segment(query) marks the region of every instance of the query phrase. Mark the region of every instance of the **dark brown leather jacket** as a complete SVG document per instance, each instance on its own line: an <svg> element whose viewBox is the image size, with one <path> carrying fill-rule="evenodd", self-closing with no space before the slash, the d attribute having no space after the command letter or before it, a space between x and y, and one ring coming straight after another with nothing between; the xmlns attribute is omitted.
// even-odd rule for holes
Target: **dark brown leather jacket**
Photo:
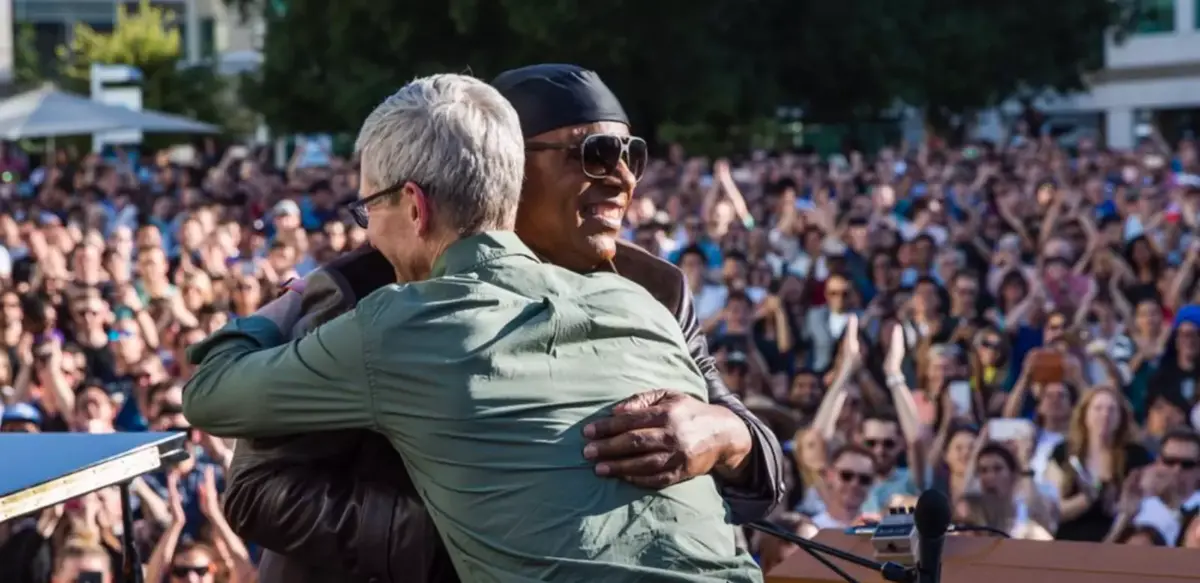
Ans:
<svg viewBox="0 0 1200 583"><path fill-rule="evenodd" d="M420 583L447 583L459 581L445 549L405 469L402 458L381 435L357 429L238 443L227 484L224 508L230 524L239 535L265 549L258 576L261 583L371 582ZM707 379L710 402L729 408L748 424L755 442L749 482L738 487L722 483L722 493L738 523L766 517L782 496L780 446L772 434L723 384L697 320L683 275L676 267L632 245L621 244L613 264L618 273L642 285L677 316L694 358ZM378 253L355 251L310 276L304 299L305 317L294 332L299 334L345 311L371 291L393 281L392 269Z"/></svg>

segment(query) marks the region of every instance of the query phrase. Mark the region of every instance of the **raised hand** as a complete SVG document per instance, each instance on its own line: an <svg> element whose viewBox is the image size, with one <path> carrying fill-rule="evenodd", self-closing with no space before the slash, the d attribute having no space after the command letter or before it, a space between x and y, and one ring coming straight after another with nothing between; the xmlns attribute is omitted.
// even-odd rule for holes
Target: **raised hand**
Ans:
<svg viewBox="0 0 1200 583"><path fill-rule="evenodd" d="M219 514L221 510L215 475L215 468L211 465L206 465L203 471L203 481L198 489L198 493L200 508L206 517L212 518L214 514Z"/></svg>
<svg viewBox="0 0 1200 583"><path fill-rule="evenodd" d="M181 527L186 523L186 516L179 491L179 475L175 472L168 472L166 477L167 499L168 507L173 525Z"/></svg>

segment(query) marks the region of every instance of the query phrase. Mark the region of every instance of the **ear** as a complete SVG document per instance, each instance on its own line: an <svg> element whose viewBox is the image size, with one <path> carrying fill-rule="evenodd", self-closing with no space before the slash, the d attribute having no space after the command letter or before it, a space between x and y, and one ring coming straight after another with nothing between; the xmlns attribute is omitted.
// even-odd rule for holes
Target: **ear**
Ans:
<svg viewBox="0 0 1200 583"><path fill-rule="evenodd" d="M426 235L430 229L432 219L426 195L422 188L415 183L409 182L404 186L404 192L412 198L413 204L410 211L411 217L418 225L418 235Z"/></svg>

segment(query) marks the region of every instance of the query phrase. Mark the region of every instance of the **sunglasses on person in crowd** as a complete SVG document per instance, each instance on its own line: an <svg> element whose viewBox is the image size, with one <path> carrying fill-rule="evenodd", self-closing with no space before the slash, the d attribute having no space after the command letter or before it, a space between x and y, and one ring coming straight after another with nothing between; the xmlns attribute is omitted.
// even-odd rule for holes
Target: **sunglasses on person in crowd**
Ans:
<svg viewBox="0 0 1200 583"><path fill-rule="evenodd" d="M1200 460L1169 457L1163 456L1160 461L1165 465L1171 467L1178 467L1183 470L1191 470L1200 466Z"/></svg>
<svg viewBox="0 0 1200 583"><path fill-rule="evenodd" d="M849 470L838 470L838 476L842 482L848 484L854 484L856 481L858 485L865 487L870 487L874 481L874 476L867 474L860 473Z"/></svg>
<svg viewBox="0 0 1200 583"><path fill-rule="evenodd" d="M889 450L893 449L896 445L896 441L892 439L884 439L880 440L874 439L865 439L863 443L865 447L872 449L879 447Z"/></svg>
<svg viewBox="0 0 1200 583"><path fill-rule="evenodd" d="M638 137L609 134L590 134L578 143L526 142L526 150L531 152L546 151L566 151L570 157L580 160L583 172L588 178L602 179L615 174L620 162L624 161L635 179L640 179L645 172L648 162L648 147L646 142Z"/></svg>

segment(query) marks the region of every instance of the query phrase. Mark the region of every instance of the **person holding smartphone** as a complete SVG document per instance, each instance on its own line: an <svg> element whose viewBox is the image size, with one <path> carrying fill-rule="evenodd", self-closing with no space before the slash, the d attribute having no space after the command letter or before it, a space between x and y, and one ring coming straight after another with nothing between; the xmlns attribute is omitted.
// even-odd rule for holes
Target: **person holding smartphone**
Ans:
<svg viewBox="0 0 1200 583"><path fill-rule="evenodd" d="M114 578L110 555L99 543L92 542L70 541L61 552L61 558L58 563L51 578L51 583L114 583Z"/></svg>
<svg viewBox="0 0 1200 583"><path fill-rule="evenodd" d="M1130 473L1151 463L1151 454L1137 442L1134 433L1135 421L1124 395L1109 387L1096 387L1083 396L1073 412L1066 440L1053 450L1047 472L1047 478L1058 482L1061 519L1055 538L1061 540L1069 540L1099 542L1106 536L1115 518L1122 484Z"/></svg>

